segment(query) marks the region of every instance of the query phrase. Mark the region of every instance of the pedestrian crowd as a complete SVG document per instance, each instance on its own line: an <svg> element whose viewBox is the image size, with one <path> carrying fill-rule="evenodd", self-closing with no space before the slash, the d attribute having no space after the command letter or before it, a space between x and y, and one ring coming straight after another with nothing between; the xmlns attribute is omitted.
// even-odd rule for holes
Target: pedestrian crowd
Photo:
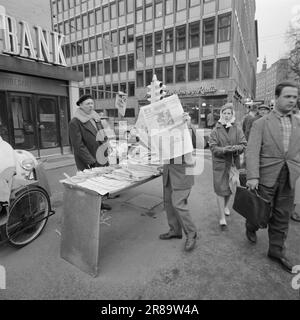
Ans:
<svg viewBox="0 0 300 320"><path fill-rule="evenodd" d="M272 214L268 224L269 246L268 257L277 262L286 270L291 272L293 265L286 256L285 243L287 236L290 217L296 221L300 222L300 217L295 211L295 205L300 199L300 148L299 140L300 134L300 118L297 104L299 93L297 85L291 82L284 82L277 85L275 94L276 98L276 105L273 110L265 105L251 107L241 126L236 122L233 103L228 103L221 108L219 120L215 125L212 112L209 124L212 128L209 143L212 154L213 176L213 183L219 210L219 224L222 231L228 230L226 217L230 215L229 202L236 189L236 179L239 178L240 156L244 154L244 165L247 175L247 187L252 190L257 190L272 203ZM184 156L179 159L172 159L163 168L163 192L164 202L169 228L167 232L158 236L162 240L180 239L186 235L185 250L190 251L195 248L197 237L197 229L190 214L188 206L188 199L194 183L194 177L186 174L186 170L193 165ZM104 145L107 141L99 115L95 112L92 96L86 95L79 98L77 104L79 108L70 123L70 138L73 149L77 167L81 170L106 165L105 158L100 164L97 155L98 146ZM253 245L257 242L257 227L246 221L246 236ZM183 122L189 122L190 118L188 114L183 113Z"/></svg>

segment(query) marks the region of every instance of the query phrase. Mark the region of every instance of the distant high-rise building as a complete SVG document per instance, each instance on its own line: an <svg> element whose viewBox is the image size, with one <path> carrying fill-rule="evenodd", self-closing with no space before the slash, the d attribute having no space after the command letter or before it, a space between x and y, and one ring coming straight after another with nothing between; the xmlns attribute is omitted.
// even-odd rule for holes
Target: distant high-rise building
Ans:
<svg viewBox="0 0 300 320"><path fill-rule="evenodd" d="M255 19L256 4L254 0L241 1L237 0L118 0L111 1L102 0L51 0L53 28L66 35L64 49L67 63L75 70L84 71L84 81L80 82L80 93L91 93L96 100L96 107L111 117L117 116L117 111L114 107L114 97L118 91L126 92L128 96L127 118L137 116L139 107L147 103L147 87L150 83L154 74L167 86L167 94L178 94L185 110L191 114L194 123L204 128L207 124L207 115L212 108L217 116L221 106L228 101L234 102L237 113L237 118L241 118L244 112L243 102L245 98L255 98L256 72L258 52L257 33L257 23Z"/></svg>

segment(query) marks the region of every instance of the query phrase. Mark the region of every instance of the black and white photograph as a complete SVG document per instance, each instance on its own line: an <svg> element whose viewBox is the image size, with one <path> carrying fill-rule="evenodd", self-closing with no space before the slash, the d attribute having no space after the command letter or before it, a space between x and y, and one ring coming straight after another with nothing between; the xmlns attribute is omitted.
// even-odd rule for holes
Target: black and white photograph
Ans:
<svg viewBox="0 0 300 320"><path fill-rule="evenodd" d="M86 310L86 318L145 318L149 316L199 318L206 307L204 301L300 301L300 0L0 0L0 302L31 300L37 302L78 300L94 304L83 306L73 304L71 312ZM160 141L153 129L153 121L167 139ZM229 309L225 306L215 309L223 314ZM51 315L56 309L53 304L48 310Z"/></svg>

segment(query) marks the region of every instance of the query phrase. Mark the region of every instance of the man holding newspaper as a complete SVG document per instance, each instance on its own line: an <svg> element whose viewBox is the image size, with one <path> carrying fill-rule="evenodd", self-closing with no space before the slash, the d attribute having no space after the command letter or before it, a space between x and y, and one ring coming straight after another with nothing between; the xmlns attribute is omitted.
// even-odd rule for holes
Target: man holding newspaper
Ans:
<svg viewBox="0 0 300 320"><path fill-rule="evenodd" d="M169 231L159 236L160 240L182 239L184 231L186 240L184 248L186 252L194 249L196 243L197 233L197 229L191 217L188 206L188 200L194 181L194 177L190 170L194 165L192 157L193 146L187 124L191 120L188 114L184 113L178 96L174 95L172 96L144 107L141 109L138 121L142 130L146 128L150 142L151 151L157 153L160 159L164 163L163 170L163 182L164 204L167 216L169 227ZM166 122L166 114L169 118Z"/></svg>

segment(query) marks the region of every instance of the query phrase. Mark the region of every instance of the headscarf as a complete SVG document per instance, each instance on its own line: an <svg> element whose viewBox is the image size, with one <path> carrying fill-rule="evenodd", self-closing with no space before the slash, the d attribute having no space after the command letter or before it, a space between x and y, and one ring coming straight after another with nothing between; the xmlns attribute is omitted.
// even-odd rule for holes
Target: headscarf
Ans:
<svg viewBox="0 0 300 320"><path fill-rule="evenodd" d="M220 113L220 118L218 122L224 126L226 127L224 128L231 128L234 123L236 119L235 116L235 112L233 108L233 104L231 103L227 103L221 108ZM228 122L225 121L223 113L223 112L228 109L232 110L232 113L233 115L230 121Z"/></svg>

